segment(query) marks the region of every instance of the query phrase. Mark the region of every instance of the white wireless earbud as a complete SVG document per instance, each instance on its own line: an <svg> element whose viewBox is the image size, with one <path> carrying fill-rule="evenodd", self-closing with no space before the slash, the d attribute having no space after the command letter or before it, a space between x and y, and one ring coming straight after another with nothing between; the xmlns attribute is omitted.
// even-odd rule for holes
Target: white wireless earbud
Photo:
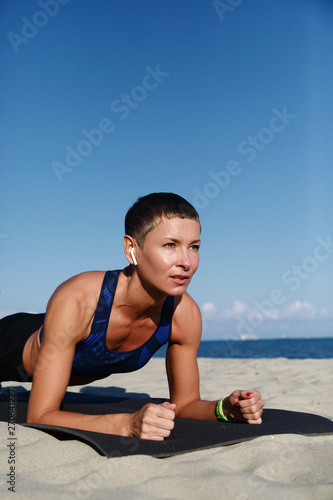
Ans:
<svg viewBox="0 0 333 500"><path fill-rule="evenodd" d="M130 253L134 263L134 265L138 265L136 258L134 254L134 250L132 247L130 250Z"/></svg>

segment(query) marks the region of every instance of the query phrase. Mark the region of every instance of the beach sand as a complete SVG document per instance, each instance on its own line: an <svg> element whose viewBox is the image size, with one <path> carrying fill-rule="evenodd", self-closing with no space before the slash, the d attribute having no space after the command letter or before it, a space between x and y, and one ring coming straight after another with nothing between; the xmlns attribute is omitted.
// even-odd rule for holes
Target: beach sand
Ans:
<svg viewBox="0 0 333 500"><path fill-rule="evenodd" d="M1 441L0 456L0 498L5 499L104 499L184 499L231 498L235 500L261 499L280 500L333 499L333 436L271 435L234 445L193 452L163 459L140 455L130 457L108 458L102 457L86 444L75 441L60 441L38 430L16 426L17 452L15 493L7 490L8 457L7 438L7 423L0 422ZM330 358L325 360L253 359L220 359L198 358L201 380L201 397L205 399L217 399L237 389L256 389L261 391L267 408L277 408L312 413L333 419L333 362ZM86 392L91 387L105 395L109 393L114 395L116 386L120 395L146 395L159 398L169 398L163 359L152 359L145 367L136 373L115 375L85 387ZM30 389L31 384L3 383L3 389L10 387ZM82 387L71 387L71 391L80 392Z"/></svg>

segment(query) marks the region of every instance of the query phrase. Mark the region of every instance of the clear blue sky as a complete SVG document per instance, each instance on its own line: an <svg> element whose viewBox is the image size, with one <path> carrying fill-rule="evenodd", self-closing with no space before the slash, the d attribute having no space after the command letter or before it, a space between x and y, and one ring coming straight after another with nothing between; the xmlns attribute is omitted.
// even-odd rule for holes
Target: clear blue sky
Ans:
<svg viewBox="0 0 333 500"><path fill-rule="evenodd" d="M21 311L44 311L49 297L58 284L73 275L87 270L123 268L126 264L122 247L124 213L137 197L155 191L174 191L191 201L199 211L203 226L200 268L188 290L204 312L204 339L226 339L255 334L258 338L287 336L298 337L333 336L333 204L332 200L333 32L333 4L327 0L250 0L223 2L183 0L158 1L72 0L3 0L0 5L1 103L1 130L0 315Z"/></svg>

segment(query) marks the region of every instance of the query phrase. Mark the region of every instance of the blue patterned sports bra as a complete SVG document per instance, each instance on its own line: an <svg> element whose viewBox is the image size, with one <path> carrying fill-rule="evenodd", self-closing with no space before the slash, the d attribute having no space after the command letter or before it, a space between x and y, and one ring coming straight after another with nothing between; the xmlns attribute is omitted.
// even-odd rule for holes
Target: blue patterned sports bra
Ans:
<svg viewBox="0 0 333 500"><path fill-rule="evenodd" d="M174 296L168 296L164 303L159 324L152 336L142 345L135 349L128 351L113 351L108 349L106 343L106 335L115 293L120 271L106 271L99 299L90 333L87 339L77 344L74 356L72 370L72 375L83 377L105 377L113 373L123 373L137 370L144 366L158 349L169 341L171 330ZM43 327L40 333L40 340L42 340L43 332Z"/></svg>

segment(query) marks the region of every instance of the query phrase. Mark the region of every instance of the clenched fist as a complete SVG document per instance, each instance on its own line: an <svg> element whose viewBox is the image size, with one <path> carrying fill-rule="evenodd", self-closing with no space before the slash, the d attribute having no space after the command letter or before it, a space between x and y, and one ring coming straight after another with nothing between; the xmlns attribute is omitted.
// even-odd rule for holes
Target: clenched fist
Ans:
<svg viewBox="0 0 333 500"><path fill-rule="evenodd" d="M136 437L144 439L156 440L161 441L170 435L170 433L174 426L175 411L176 405L168 402L159 405L151 403L147 404L140 410L129 416L129 435L132 437Z"/></svg>

